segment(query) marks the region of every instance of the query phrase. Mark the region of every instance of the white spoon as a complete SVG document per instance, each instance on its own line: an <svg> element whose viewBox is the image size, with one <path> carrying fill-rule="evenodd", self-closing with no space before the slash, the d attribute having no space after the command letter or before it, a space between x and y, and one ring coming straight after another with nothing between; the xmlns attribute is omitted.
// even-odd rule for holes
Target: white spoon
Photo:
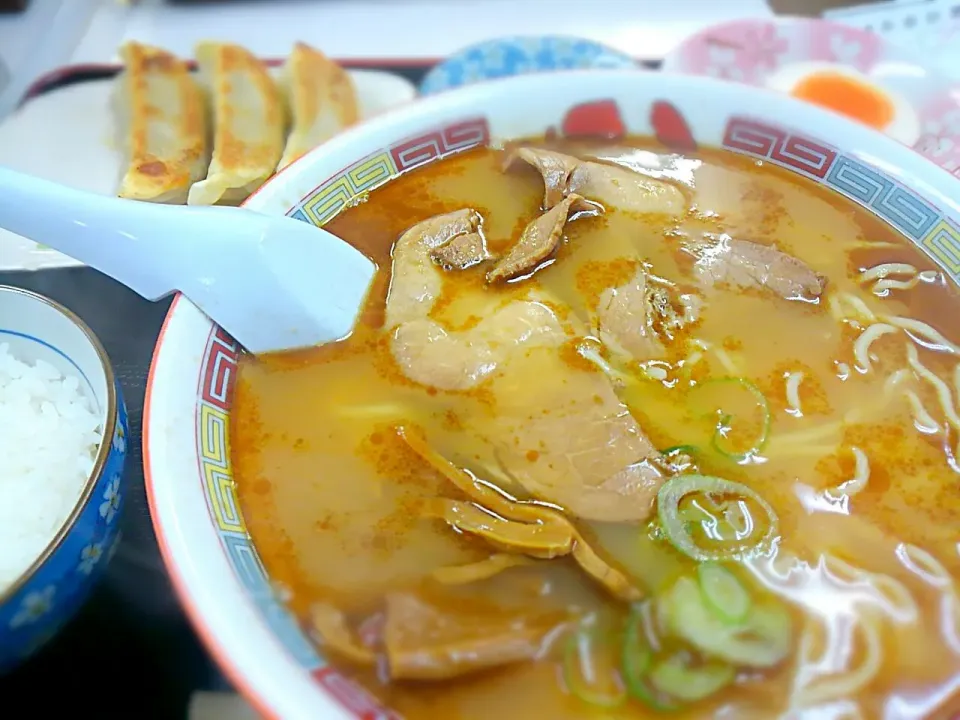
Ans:
<svg viewBox="0 0 960 720"><path fill-rule="evenodd" d="M179 207L132 201L91 194L0 167L0 227L58 250L110 276L149 300L157 300L179 290L253 354L310 346L342 338L351 331L376 268L370 260L340 238L304 222L233 207Z"/></svg>

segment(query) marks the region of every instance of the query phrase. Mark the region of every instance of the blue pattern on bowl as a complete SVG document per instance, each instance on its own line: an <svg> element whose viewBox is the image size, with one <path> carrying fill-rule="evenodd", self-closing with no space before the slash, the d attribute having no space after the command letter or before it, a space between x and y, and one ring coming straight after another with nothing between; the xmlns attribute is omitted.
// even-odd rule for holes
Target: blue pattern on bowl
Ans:
<svg viewBox="0 0 960 720"><path fill-rule="evenodd" d="M480 81L529 73L573 69L629 68L638 66L634 59L622 52L591 40L558 36L502 38L483 42L457 52L431 70L421 82L419 90L422 96Z"/></svg>
<svg viewBox="0 0 960 720"><path fill-rule="evenodd" d="M20 303L41 308L47 319L55 319L54 328L42 327L36 333L24 332L32 323L20 314L4 314L6 327L0 327L0 342L16 342L22 347L32 344L43 353L59 357L61 368L72 366L86 383L103 411L110 407L108 383L112 383L115 400L113 423L104 415L109 434L101 441L109 446L106 456L98 455L98 474L84 486L80 508L61 533L60 540L38 567L16 585L12 593L0 589L0 673L10 670L54 636L82 605L100 578L120 540L119 519L123 504L125 486L123 476L128 434L128 418L120 387L113 377L102 349L89 342L89 329L76 325L76 319L39 296L14 290L0 293L0 306L9 309L2 301L12 296ZM100 358L96 364L91 358Z"/></svg>

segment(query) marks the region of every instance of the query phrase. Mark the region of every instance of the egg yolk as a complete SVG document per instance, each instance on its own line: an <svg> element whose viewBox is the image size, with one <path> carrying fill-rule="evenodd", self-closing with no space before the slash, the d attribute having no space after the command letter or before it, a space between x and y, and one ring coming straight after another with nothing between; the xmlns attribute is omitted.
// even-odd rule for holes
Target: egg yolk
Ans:
<svg viewBox="0 0 960 720"><path fill-rule="evenodd" d="M793 96L846 115L876 129L884 129L894 117L894 105L883 91L859 80L839 73L823 72L809 75L798 82L790 92Z"/></svg>

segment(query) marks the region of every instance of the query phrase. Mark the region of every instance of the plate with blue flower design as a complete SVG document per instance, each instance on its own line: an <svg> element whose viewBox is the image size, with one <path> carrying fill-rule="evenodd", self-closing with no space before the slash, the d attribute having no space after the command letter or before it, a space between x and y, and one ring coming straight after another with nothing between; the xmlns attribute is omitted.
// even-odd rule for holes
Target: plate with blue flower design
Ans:
<svg viewBox="0 0 960 720"><path fill-rule="evenodd" d="M459 50L430 71L420 84L420 95L428 95L480 81L538 72L577 69L618 69L638 67L636 60L627 54L605 45L588 39L560 36L500 37Z"/></svg>

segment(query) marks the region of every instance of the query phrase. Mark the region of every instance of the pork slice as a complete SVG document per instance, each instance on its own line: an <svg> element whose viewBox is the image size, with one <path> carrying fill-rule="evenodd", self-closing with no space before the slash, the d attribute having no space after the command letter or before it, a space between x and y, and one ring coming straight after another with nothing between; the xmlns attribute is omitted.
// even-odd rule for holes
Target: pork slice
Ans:
<svg viewBox="0 0 960 720"><path fill-rule="evenodd" d="M512 279L532 271L555 251L560 243L564 228L571 214L586 212L597 214L602 210L574 193L562 200L555 206L527 225L518 241L494 266L487 274L487 281L491 283L499 281Z"/></svg>
<svg viewBox="0 0 960 720"><path fill-rule="evenodd" d="M457 211L432 217L415 225L401 235L394 246L392 273L385 311L385 326L390 328L409 320L427 316L442 289L442 276L430 254L461 236L479 233L482 218L474 209L466 208Z"/></svg>
<svg viewBox="0 0 960 720"><path fill-rule="evenodd" d="M664 357L665 348L652 327L651 289L648 284L646 272L642 268L638 268L633 277L624 284L615 288L609 288L601 293L597 309L600 340L615 353L640 361Z"/></svg>
<svg viewBox="0 0 960 720"><path fill-rule="evenodd" d="M578 158L565 154L547 150L527 147L520 147L508 153L504 162L504 170L509 169L515 166L518 160L525 162L533 167L541 174L544 184L544 198L543 207L548 210L552 208L566 196L570 177L573 172L581 163Z"/></svg>
<svg viewBox="0 0 960 720"><path fill-rule="evenodd" d="M340 609L329 603L319 602L314 605L311 610L311 622L314 631L324 648L345 659L361 665L375 665L376 657L374 650L368 647L355 637L347 622L345 615Z"/></svg>
<svg viewBox="0 0 960 720"><path fill-rule="evenodd" d="M507 169L521 161L533 166L541 174L544 184L544 207L549 210L573 192L608 207L642 213L655 213L678 217L685 212L687 204L686 198L680 190L672 184L660 181L621 166L581 160L577 157L539 148L521 147L509 152L504 165Z"/></svg>
<svg viewBox="0 0 960 720"><path fill-rule="evenodd" d="M802 261L773 247L743 240L734 239L724 235L717 241L702 241L690 245L685 249L696 258L694 269L701 283L708 287L721 284L739 288L766 289L788 300L816 301L823 293L827 282L826 278L818 274Z"/></svg>
<svg viewBox="0 0 960 720"><path fill-rule="evenodd" d="M657 464L661 455L617 395L605 374L571 368L555 349L541 348L513 358L510 370L493 379L490 388L497 402L496 416L469 418L471 429L492 444L499 467L532 497L559 506L573 516L588 520L615 522L640 522L650 517L658 490L666 478Z"/></svg>
<svg viewBox="0 0 960 720"><path fill-rule="evenodd" d="M463 270L490 259L490 255L487 249L483 235L479 232L470 232L453 238L446 243L430 251L431 259L446 270Z"/></svg>
<svg viewBox="0 0 960 720"><path fill-rule="evenodd" d="M440 680L539 657L545 649L552 633L564 623L566 615L558 612L524 613L493 607L469 611L460 609L448 610L413 594L396 592L388 595L384 641L391 676L396 679Z"/></svg>
<svg viewBox="0 0 960 720"><path fill-rule="evenodd" d="M666 352L664 344L675 338L678 332L698 319L700 298L691 294L677 294L675 288L662 285L651 279L642 266L637 268L631 279L619 286L606 289L600 295L597 308L598 337L605 346L618 355L640 362L663 358Z"/></svg>
<svg viewBox="0 0 960 720"><path fill-rule="evenodd" d="M495 311L472 328L459 332L450 332L429 318L412 319L396 327L391 340L391 350L400 368L408 378L424 385L444 390L464 390L474 387L507 364L512 354L537 347L562 345L567 336L554 312L543 304L530 301L513 301Z"/></svg>

